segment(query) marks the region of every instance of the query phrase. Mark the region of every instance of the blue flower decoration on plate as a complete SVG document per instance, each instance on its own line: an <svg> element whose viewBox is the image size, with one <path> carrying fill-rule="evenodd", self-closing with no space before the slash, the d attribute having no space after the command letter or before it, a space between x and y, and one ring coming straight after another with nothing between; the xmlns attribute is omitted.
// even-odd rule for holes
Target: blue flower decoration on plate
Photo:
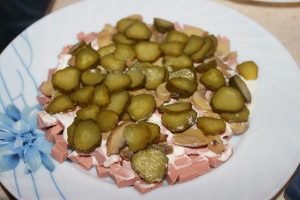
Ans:
<svg viewBox="0 0 300 200"><path fill-rule="evenodd" d="M21 159L25 164L25 173L36 172L40 167L42 165L47 169L52 172L54 171L55 167L54 163L49 155L53 144L49 142L44 139L44 132L37 128L37 119L36 115L39 110L35 107L30 107L26 106L21 112L18 108L13 105L8 105L5 110L5 113L0 113L0 172L12 170L12 169L16 168Z"/></svg>

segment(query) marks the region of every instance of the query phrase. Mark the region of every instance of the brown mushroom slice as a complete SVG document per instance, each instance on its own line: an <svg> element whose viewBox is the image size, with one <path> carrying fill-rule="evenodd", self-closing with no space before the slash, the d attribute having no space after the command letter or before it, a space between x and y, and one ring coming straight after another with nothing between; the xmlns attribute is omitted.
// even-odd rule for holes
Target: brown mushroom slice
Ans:
<svg viewBox="0 0 300 200"><path fill-rule="evenodd" d="M128 121L123 123L112 131L109 136L107 140L106 147L107 145L107 155L109 156L113 154L119 154L120 150L126 145L126 142L123 136L123 131L126 126L130 124L133 124L133 122L130 122Z"/></svg>
<svg viewBox="0 0 300 200"><path fill-rule="evenodd" d="M199 90L197 91L193 94L193 95L191 99L192 104L199 110L211 110L211 107L209 101L203 96L201 91Z"/></svg>
<svg viewBox="0 0 300 200"><path fill-rule="evenodd" d="M235 135L239 135L243 133L248 129L249 125L249 123L247 122L242 122L240 123L229 123L229 125L232 131Z"/></svg>
<svg viewBox="0 0 300 200"><path fill-rule="evenodd" d="M165 142L161 143L160 143L152 145L151 146L150 148L158 148L158 149L163 151L166 155L171 154L173 153L174 149L172 144Z"/></svg>
<svg viewBox="0 0 300 200"><path fill-rule="evenodd" d="M200 129L197 129L191 128L187 130L180 134L177 134L173 136L172 141L174 144L182 146L195 148L207 145L209 142L208 136L207 138Z"/></svg>
<svg viewBox="0 0 300 200"><path fill-rule="evenodd" d="M211 137L210 138L210 142L208 144L208 148L215 153L219 154L223 154L222 153L224 150L225 149L224 146L223 142L219 135Z"/></svg>
<svg viewBox="0 0 300 200"><path fill-rule="evenodd" d="M125 147L120 151L120 155L123 160L125 160L130 161L132 157L134 154L134 152L130 150L129 149L127 145L126 147Z"/></svg>
<svg viewBox="0 0 300 200"><path fill-rule="evenodd" d="M161 84L156 88L156 97L162 101L166 102L170 100L171 98L171 93L167 90L166 86L166 82Z"/></svg>

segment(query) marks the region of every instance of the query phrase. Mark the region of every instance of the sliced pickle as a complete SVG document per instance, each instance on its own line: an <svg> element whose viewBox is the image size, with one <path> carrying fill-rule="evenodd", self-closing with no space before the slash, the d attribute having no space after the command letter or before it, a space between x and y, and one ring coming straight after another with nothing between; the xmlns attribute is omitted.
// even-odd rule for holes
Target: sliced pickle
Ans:
<svg viewBox="0 0 300 200"><path fill-rule="evenodd" d="M204 44L205 43L203 38L199 36L193 35L191 36L190 36L185 46L183 51L185 54L190 56L200 50Z"/></svg>
<svg viewBox="0 0 300 200"><path fill-rule="evenodd" d="M131 84L131 80L129 76L128 75L123 73L124 72L114 71L116 72L112 72L107 75L105 80L104 83L108 88L111 92L118 91L122 90L127 89L129 88Z"/></svg>
<svg viewBox="0 0 300 200"><path fill-rule="evenodd" d="M163 61L164 65L172 67L173 70L175 71L180 70L184 68L189 68L193 67L193 63L191 59L187 56L185 55L181 55L176 57L172 56L165 56Z"/></svg>
<svg viewBox="0 0 300 200"><path fill-rule="evenodd" d="M53 84L51 80L46 80L48 81L44 81L40 87L40 90L42 93L43 94L50 97L50 95L51 97L54 91Z"/></svg>
<svg viewBox="0 0 300 200"><path fill-rule="evenodd" d="M152 65L154 66L144 67L143 66L143 70L142 70L145 75L146 79L145 86L146 89L153 90L157 88L161 83L165 82L168 77L168 72L165 67L163 67Z"/></svg>
<svg viewBox="0 0 300 200"><path fill-rule="evenodd" d="M95 120L97 123L101 132L107 132L112 130L117 126L119 117L118 114L112 111L108 110L101 110L97 115Z"/></svg>
<svg viewBox="0 0 300 200"><path fill-rule="evenodd" d="M137 21L133 23L127 28L126 27L125 33L126 37L131 38L129 39L140 40L147 40L149 39L151 35L151 31L150 30L145 23L144 23L140 21Z"/></svg>
<svg viewBox="0 0 300 200"><path fill-rule="evenodd" d="M233 133L233 134L238 135L242 134L243 133L247 131L245 130L247 130L249 126L249 122L242 122L240 123L229 123L229 125Z"/></svg>
<svg viewBox="0 0 300 200"><path fill-rule="evenodd" d="M225 79L222 73L222 72L215 68L212 68L210 69L204 73L203 74L200 79L200 82L207 88L211 90L216 90L223 86L225 86Z"/></svg>
<svg viewBox="0 0 300 200"><path fill-rule="evenodd" d="M115 44L111 44L106 46L105 46L98 49L98 54L99 54L101 58L106 55L113 53L116 49L116 45Z"/></svg>
<svg viewBox="0 0 300 200"><path fill-rule="evenodd" d="M206 99L205 98L200 90L196 91L193 95L191 100L193 104L196 108L196 109L201 110L211 110L211 107L209 101Z"/></svg>
<svg viewBox="0 0 300 200"><path fill-rule="evenodd" d="M163 125L172 132L174 133L177 132L181 132L187 129L193 125L197 117L197 113L193 110L189 110L191 111L177 112L165 112L163 113L161 118L162 122Z"/></svg>
<svg viewBox="0 0 300 200"><path fill-rule="evenodd" d="M200 50L199 50L191 55L191 59L195 62L202 62L210 52L212 48L214 48L213 40L209 37L208 36L204 38L204 43Z"/></svg>
<svg viewBox="0 0 300 200"><path fill-rule="evenodd" d="M192 81L196 81L197 78L195 73L193 69L191 68L183 68L183 69L176 71L172 73L171 72L169 77L170 79L178 77L184 78L188 79Z"/></svg>
<svg viewBox="0 0 300 200"><path fill-rule="evenodd" d="M136 41L131 39L130 39L123 34L119 33L116 33L113 37L114 41L118 43L127 44L131 45L136 43Z"/></svg>
<svg viewBox="0 0 300 200"><path fill-rule="evenodd" d="M177 77L178 78L173 78L168 81L166 85L166 87L173 97L178 98L178 97L183 98L187 98L191 96L196 90L197 89L197 85L194 81L190 81L190 80L185 78Z"/></svg>
<svg viewBox="0 0 300 200"><path fill-rule="evenodd" d="M123 60L119 60L115 58L113 53L109 54L108 54L102 57L101 61L101 65L107 70L112 71L122 71L126 68L125 61Z"/></svg>
<svg viewBox="0 0 300 200"><path fill-rule="evenodd" d="M195 67L197 72L199 73L203 73L207 71L212 68L216 68L217 66L217 61L215 60L211 60L211 61L204 63L202 63Z"/></svg>
<svg viewBox="0 0 300 200"><path fill-rule="evenodd" d="M106 147L107 145L107 155L109 156L115 154L119 154L120 150L126 145L126 142L123 136L123 132L125 127L128 125L134 123L132 122L126 121L128 122L124 122L113 130L108 137L107 140Z"/></svg>
<svg viewBox="0 0 300 200"><path fill-rule="evenodd" d="M179 103L175 103L161 106L158 108L159 112L182 112L191 110L192 106L193 105L189 102L177 102Z"/></svg>
<svg viewBox="0 0 300 200"><path fill-rule="evenodd" d="M217 38L213 35L209 35L209 37L212 41L212 49L211 47L205 56L207 58L213 56L215 53L217 48L218 42Z"/></svg>
<svg viewBox="0 0 300 200"><path fill-rule="evenodd" d="M164 55L175 56L179 56L183 54L183 44L179 42L165 42L160 45L160 48L164 54Z"/></svg>
<svg viewBox="0 0 300 200"><path fill-rule="evenodd" d="M66 112L72 110L76 109L75 108L71 99L68 95L61 95L56 97L49 103L49 104L46 109L46 112L53 114L61 112Z"/></svg>
<svg viewBox="0 0 300 200"><path fill-rule="evenodd" d="M242 110L238 112L234 113L221 113L221 118L230 123L234 123L247 122L249 118L250 112L249 110L245 105Z"/></svg>
<svg viewBox="0 0 300 200"><path fill-rule="evenodd" d="M77 110L76 117L79 120L84 120L91 119L96 120L96 117L98 113L100 110L100 108L96 105L91 105L84 107L78 111Z"/></svg>
<svg viewBox="0 0 300 200"><path fill-rule="evenodd" d="M151 132L151 136L149 141L151 142L155 142L155 141L159 140L160 136L160 127L156 124L149 122L145 122L143 121L138 124L142 124L148 127L149 131Z"/></svg>
<svg viewBox="0 0 300 200"><path fill-rule="evenodd" d="M251 94L246 84L238 75L235 75L229 79L229 86L233 87L239 90L245 99L246 102L249 103L251 102Z"/></svg>
<svg viewBox="0 0 300 200"><path fill-rule="evenodd" d="M214 118L210 117L199 117L197 120L197 127L206 135L215 135L220 134L220 133L225 131L226 126L225 122L221 119Z"/></svg>
<svg viewBox="0 0 300 200"><path fill-rule="evenodd" d="M247 80L256 80L258 75L258 67L256 63L252 61L247 61L242 63L237 66L237 70L239 74L240 75Z"/></svg>
<svg viewBox="0 0 300 200"><path fill-rule="evenodd" d="M92 86L88 86L81 88L74 91L70 96L73 102L81 106L87 105L91 103L93 100L94 91L94 87Z"/></svg>
<svg viewBox="0 0 300 200"><path fill-rule="evenodd" d="M94 92L93 103L101 107L106 106L110 103L110 92L108 88L104 85L98 85L97 87L96 85Z"/></svg>
<svg viewBox="0 0 300 200"><path fill-rule="evenodd" d="M82 153L88 153L93 152L96 148L100 146L102 137L98 124L94 121L90 119L89 120L85 120L80 122L75 126L73 138L73 146L76 151Z"/></svg>
<svg viewBox="0 0 300 200"><path fill-rule="evenodd" d="M68 67L61 70L56 71L53 75L52 78L53 87L56 89L63 91L71 91L79 87L80 79L80 72L77 68L73 67ZM67 77L69 78L66 78Z"/></svg>
<svg viewBox="0 0 300 200"><path fill-rule="evenodd" d="M167 90L166 86L166 82L161 84L156 88L156 92L155 92L157 99L162 100L160 101L166 102L170 100L171 98L171 93Z"/></svg>
<svg viewBox="0 0 300 200"><path fill-rule="evenodd" d="M67 129L67 133L68 137L67 141L69 146L72 148L74 148L73 138L74 136L75 123L73 122Z"/></svg>
<svg viewBox="0 0 300 200"><path fill-rule="evenodd" d="M188 37L185 33L174 30L169 32L168 32L166 36L166 42L179 42L183 44L186 44L189 38Z"/></svg>
<svg viewBox="0 0 300 200"><path fill-rule="evenodd" d="M158 148L156 149L160 150L166 154L166 155L171 154L174 152L174 149L172 144L165 142L161 142L163 143L159 143L151 145L149 148Z"/></svg>
<svg viewBox="0 0 300 200"><path fill-rule="evenodd" d="M236 112L240 111L243 107L245 102L244 103L244 99L241 93L236 89L232 87L222 87L216 91L211 100L211 105L214 110L218 112Z"/></svg>
<svg viewBox="0 0 300 200"><path fill-rule="evenodd" d="M134 96L131 97L131 101L127 109L128 114L130 115L132 119L136 121L143 120L151 116L154 111L156 107L156 103L154 97L150 94L142 94Z"/></svg>
<svg viewBox="0 0 300 200"><path fill-rule="evenodd" d="M114 52L114 58L118 60L125 60L123 61L133 60L135 58L136 54L134 50L131 45L123 44L117 44L116 49Z"/></svg>
<svg viewBox="0 0 300 200"><path fill-rule="evenodd" d="M124 33L128 27L132 24L137 21L137 20L129 18L124 18L120 20L119 20L116 25L116 28L119 33Z"/></svg>
<svg viewBox="0 0 300 200"><path fill-rule="evenodd" d="M154 20L153 24L156 30L161 33L164 33L174 30L174 24L171 22L167 20L159 18L154 18Z"/></svg>
<svg viewBox="0 0 300 200"><path fill-rule="evenodd" d="M73 55L77 55L79 51L80 50L85 47L86 47L86 43L83 41L79 41L79 42L72 46L70 50L69 49L69 53Z"/></svg>
<svg viewBox="0 0 300 200"><path fill-rule="evenodd" d="M152 183L161 182L164 178L166 176L168 163L168 158L160 149L154 148L149 148L144 150L140 151L133 155L132 160L132 169L144 180L148 183Z"/></svg>
<svg viewBox="0 0 300 200"><path fill-rule="evenodd" d="M135 152L136 152L143 149L149 144L151 137L151 133L149 129L146 125L140 124L130 124L124 128L123 135L130 151Z"/></svg>
<svg viewBox="0 0 300 200"><path fill-rule="evenodd" d="M144 62L153 62L156 60L157 60L161 53L161 51L158 43L154 42L148 42L142 41L144 42L139 42L139 43L135 45L135 49L137 57L138 60Z"/></svg>
<svg viewBox="0 0 300 200"><path fill-rule="evenodd" d="M126 73L129 77L131 80L130 88L133 89L135 89L143 87L145 83L146 78L144 74L140 69L136 68L130 68Z"/></svg>
<svg viewBox="0 0 300 200"><path fill-rule="evenodd" d="M81 75L81 82L85 85L96 85L102 82L105 78L104 74L102 74L101 70L96 68L97 69L91 69L84 71Z"/></svg>
<svg viewBox="0 0 300 200"><path fill-rule="evenodd" d="M100 57L97 51L96 51L89 46L86 47L81 49L80 49L77 54L75 60L75 66L80 70L86 70L90 68L94 67L99 64L100 60Z"/></svg>
<svg viewBox="0 0 300 200"><path fill-rule="evenodd" d="M130 98L129 96L129 92L125 90L123 91L116 92L111 95L111 99L109 105L104 109L106 110L110 110L115 112L120 116L124 111L129 102Z"/></svg>
<svg viewBox="0 0 300 200"><path fill-rule="evenodd" d="M204 146L208 144L209 140L200 129L191 128L187 130L180 134L175 134L172 139L172 142L177 145L194 148Z"/></svg>

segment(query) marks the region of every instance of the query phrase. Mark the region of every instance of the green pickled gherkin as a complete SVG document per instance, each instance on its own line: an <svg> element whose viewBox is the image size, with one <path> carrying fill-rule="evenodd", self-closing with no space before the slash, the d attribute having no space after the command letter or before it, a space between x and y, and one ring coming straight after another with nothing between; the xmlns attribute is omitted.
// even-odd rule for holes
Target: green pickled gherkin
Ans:
<svg viewBox="0 0 300 200"><path fill-rule="evenodd" d="M236 123L247 122L249 118L250 112L249 110L245 105L242 110L234 113L222 113L220 114L222 119L223 119L227 122L232 123Z"/></svg>
<svg viewBox="0 0 300 200"><path fill-rule="evenodd" d="M114 52L114 58L118 60L125 60L123 61L133 60L136 56L136 54L132 46L127 44L117 44L116 46L116 50Z"/></svg>
<svg viewBox="0 0 300 200"><path fill-rule="evenodd" d="M210 117L200 117L199 119L198 117L196 124L197 122L197 127L206 135L216 135L225 131L226 126L225 122L221 119L214 118Z"/></svg>
<svg viewBox="0 0 300 200"><path fill-rule="evenodd" d="M179 42L183 44L187 44L185 43L187 42L189 38L188 37L185 33L174 30L169 32L168 31L166 38L166 42Z"/></svg>
<svg viewBox="0 0 300 200"><path fill-rule="evenodd" d="M163 125L172 132L174 133L179 132L181 132L191 127L194 123L197 117L197 113L193 110L187 110L189 111L177 112L165 112L163 113L161 118L162 122Z"/></svg>
<svg viewBox="0 0 300 200"><path fill-rule="evenodd" d="M181 55L176 57L174 56L165 56L163 62L165 66L170 66L175 71L180 70L184 68L191 68L193 67L193 63L191 59L186 55Z"/></svg>
<svg viewBox="0 0 300 200"><path fill-rule="evenodd" d="M178 98L187 98L191 96L196 90L197 88L197 84L193 81L190 80L186 78L177 77L169 80L166 85L167 90L170 92L173 97Z"/></svg>
<svg viewBox="0 0 300 200"><path fill-rule="evenodd" d="M178 102L176 103L164 105L159 107L158 110L161 112L182 112L191 110L192 106L193 105L189 102Z"/></svg>
<svg viewBox="0 0 300 200"><path fill-rule="evenodd" d="M184 47L183 51L185 54L190 56L195 53L199 50L201 49L204 44L204 39L202 37L194 35L190 36L185 46Z"/></svg>
<svg viewBox="0 0 300 200"><path fill-rule="evenodd" d="M140 69L133 67L134 68L130 68L126 73L129 77L131 80L130 88L133 89L135 89L143 87L145 84L145 82L146 78L144 74Z"/></svg>
<svg viewBox="0 0 300 200"><path fill-rule="evenodd" d="M124 72L114 71L116 72L112 72L107 75L105 80L104 83L108 88L111 92L118 91L122 90L127 89L129 88L131 84L131 80L129 76L128 75L123 73Z"/></svg>
<svg viewBox="0 0 300 200"><path fill-rule="evenodd" d="M81 49L80 49L76 55L75 62L75 66L80 70L85 70L94 67L99 64L100 60L100 57L97 51L93 49L89 46L86 47Z"/></svg>
<svg viewBox="0 0 300 200"><path fill-rule="evenodd" d="M68 92L73 90L79 87L80 81L80 72L77 68L73 67L68 67L61 70L56 71L52 76L52 81L54 89L59 89L57 90ZM67 77L69 78L66 78Z"/></svg>
<svg viewBox="0 0 300 200"><path fill-rule="evenodd" d="M156 103L154 97L150 94L142 94L134 96L131 97L131 101L127 109L128 114L130 115L132 119L136 121L143 120L151 116L154 111L156 107Z"/></svg>
<svg viewBox="0 0 300 200"><path fill-rule="evenodd" d="M126 28L125 33L126 37L131 38L129 39L140 40L147 40L149 39L151 35L151 31L150 30L145 23L144 23L140 21L137 21L133 23Z"/></svg>
<svg viewBox="0 0 300 200"><path fill-rule="evenodd" d="M116 49L116 45L115 44L111 44L106 46L105 46L98 49L98 54L99 54L101 58L106 55L113 53Z"/></svg>
<svg viewBox="0 0 300 200"><path fill-rule="evenodd" d="M177 77L189 79L191 81L196 81L197 79L196 73L195 72L193 68L183 68L183 69L170 73L169 77L170 79L175 78L179 78Z"/></svg>
<svg viewBox="0 0 300 200"><path fill-rule="evenodd" d="M107 110L101 110L97 115L95 120L97 123L101 132L107 132L112 130L117 126L119 118L118 114L113 111Z"/></svg>
<svg viewBox="0 0 300 200"><path fill-rule="evenodd" d="M94 87L92 86L86 86L74 91L70 96L73 102L81 106L87 105L92 103L94 94Z"/></svg>
<svg viewBox="0 0 300 200"><path fill-rule="evenodd" d="M122 33L124 33L128 27L132 24L137 21L137 20L129 18L124 18L120 20L119 20L116 25L117 32Z"/></svg>
<svg viewBox="0 0 300 200"><path fill-rule="evenodd" d="M128 146L130 151L135 152L136 152L145 148L150 142L151 137L151 133L149 129L146 125L140 124L130 124L125 127L123 132L123 136Z"/></svg>
<svg viewBox="0 0 300 200"><path fill-rule="evenodd" d="M77 110L76 117L79 120L84 120L91 119L96 120L96 117L98 113L100 110L99 106L95 105L89 105L85 107L84 107L78 111Z"/></svg>
<svg viewBox="0 0 300 200"><path fill-rule="evenodd" d="M126 44L131 45L136 43L136 41L132 39L130 39L123 34L119 33L117 33L113 36L113 40L117 43Z"/></svg>
<svg viewBox="0 0 300 200"><path fill-rule="evenodd" d="M74 135L75 123L73 122L67 129L67 133L68 137L67 141L69 146L72 148L74 148L74 144L73 139Z"/></svg>
<svg viewBox="0 0 300 200"><path fill-rule="evenodd" d="M108 86L106 86L102 84L103 85L99 85L95 87L93 99L93 103L101 107L106 106L110 103L110 92L108 88L106 87Z"/></svg>
<svg viewBox="0 0 300 200"><path fill-rule="evenodd" d="M168 76L168 72L166 68L165 67L155 66L157 65L153 65L151 66L147 66L142 68L143 73L144 73L146 78L145 87L146 89L153 90L157 88L158 86L159 85L167 80Z"/></svg>
<svg viewBox="0 0 300 200"><path fill-rule="evenodd" d="M106 110L110 110L116 112L119 116L126 110L128 103L129 105L130 99L129 92L125 90L121 91L115 92L111 95L110 102L107 107L103 108Z"/></svg>
<svg viewBox="0 0 300 200"><path fill-rule="evenodd" d="M164 33L174 30L174 24L171 22L167 20L160 18L154 18L154 20L153 24L156 30L161 33Z"/></svg>
<svg viewBox="0 0 300 200"><path fill-rule="evenodd" d="M106 70L111 71L124 71L122 70L126 69L125 61L123 60L119 60L114 57L114 53L109 53L111 54L108 54L102 57L101 62L101 64Z"/></svg>
<svg viewBox="0 0 300 200"><path fill-rule="evenodd" d="M175 56L179 56L183 54L183 49L184 45L180 42L165 42L161 44L160 43L160 48L162 51L164 55Z"/></svg>
<svg viewBox="0 0 300 200"><path fill-rule="evenodd" d="M72 110L76 109L75 108L71 99L68 95L63 95L63 94L54 98L49 104L46 109L46 112L53 114L61 112L66 112Z"/></svg>
<svg viewBox="0 0 300 200"><path fill-rule="evenodd" d="M158 43L154 42L149 42L144 41L140 42L135 45L135 49L137 57L138 60L142 62L153 62L158 59L161 53L160 47Z"/></svg>
<svg viewBox="0 0 300 200"><path fill-rule="evenodd" d="M146 122L143 121L139 122L139 124L143 124L143 125L147 126L151 134L150 141L150 142L154 142L159 139L160 135L160 127L156 124L150 122Z"/></svg>
<svg viewBox="0 0 300 200"><path fill-rule="evenodd" d="M85 85L95 85L99 84L105 79L105 75L103 74L102 73L100 69L94 68L96 69L91 69L84 71L81 75L81 82Z"/></svg>
<svg viewBox="0 0 300 200"><path fill-rule="evenodd" d="M216 68L212 68L203 73L203 74L200 79L200 82L207 88L211 90L216 90L225 85L226 84L224 76L222 72Z"/></svg>

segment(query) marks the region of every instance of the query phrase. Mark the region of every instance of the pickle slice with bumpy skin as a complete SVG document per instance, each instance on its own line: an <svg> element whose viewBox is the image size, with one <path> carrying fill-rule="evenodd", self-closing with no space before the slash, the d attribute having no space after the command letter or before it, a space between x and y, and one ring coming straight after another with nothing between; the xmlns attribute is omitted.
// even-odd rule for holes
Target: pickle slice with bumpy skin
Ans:
<svg viewBox="0 0 300 200"><path fill-rule="evenodd" d="M159 18L154 18L154 20L153 24L156 30L161 33L164 33L174 30L174 24L171 22L167 20Z"/></svg>
<svg viewBox="0 0 300 200"><path fill-rule="evenodd" d="M149 129L146 125L140 124L130 124L124 128L123 135L128 146L130 151L135 152L136 152L143 149L149 144L151 137L151 133Z"/></svg>
<svg viewBox="0 0 300 200"><path fill-rule="evenodd" d="M94 93L94 87L92 86L88 86L81 88L73 92L70 96L73 102L81 106L87 105L91 103L93 99Z"/></svg>
<svg viewBox="0 0 300 200"><path fill-rule="evenodd" d="M204 73L203 74L200 79L200 82L207 88L211 90L216 90L223 86L225 86L225 79L222 73L222 72L215 68L212 68L210 69Z"/></svg>
<svg viewBox="0 0 300 200"><path fill-rule="evenodd" d="M113 53L116 49L116 45L115 44L111 44L106 46L105 46L98 49L98 54L99 54L101 58L106 55Z"/></svg>
<svg viewBox="0 0 300 200"><path fill-rule="evenodd" d="M56 89L63 91L67 91L65 92L71 91L79 87L80 79L80 72L77 68L73 67L68 67L61 70L56 71L53 75L52 78L53 87ZM67 77L69 78L66 78Z"/></svg>
<svg viewBox="0 0 300 200"><path fill-rule="evenodd" d="M147 40L149 39L151 35L151 31L150 30L145 23L144 23L140 21L137 21L133 23L127 28L126 27L125 33L126 37L131 38L129 39L140 40Z"/></svg>
<svg viewBox="0 0 300 200"><path fill-rule="evenodd" d="M158 108L159 112L182 112L186 111L191 110L192 106L193 105L189 102L177 102L179 103L175 103L161 106Z"/></svg>
<svg viewBox="0 0 300 200"><path fill-rule="evenodd" d="M138 60L144 62L154 62L160 56L161 52L160 48L158 43L154 42L148 42L142 41L144 42L140 42L135 45L135 49L137 57Z"/></svg>
<svg viewBox="0 0 300 200"><path fill-rule="evenodd" d="M120 20L119 20L116 25L117 32L122 33L124 33L128 27L132 24L137 21L137 20L129 18L124 18Z"/></svg>
<svg viewBox="0 0 300 200"><path fill-rule="evenodd" d="M94 92L93 103L101 107L106 106L110 103L110 92L108 88L104 85L98 85L97 87L96 85Z"/></svg>
<svg viewBox="0 0 300 200"><path fill-rule="evenodd" d="M258 75L258 67L256 63L252 61L246 61L242 63L237 66L237 68L236 68L239 74L240 75L247 80L256 80Z"/></svg>
<svg viewBox="0 0 300 200"><path fill-rule="evenodd" d="M143 73L144 73L146 78L145 87L146 89L153 90L157 88L161 83L165 82L168 77L168 72L166 68L164 67L157 66L153 65L154 66L144 67L142 69Z"/></svg>
<svg viewBox="0 0 300 200"><path fill-rule="evenodd" d="M221 113L221 118L230 123L234 123L247 122L249 118L250 113L248 108L245 105L242 110L238 112L234 113Z"/></svg>
<svg viewBox="0 0 300 200"><path fill-rule="evenodd" d="M142 150L138 152L132 156L132 169L144 180L148 183L150 183L161 182L164 178L167 172L168 161L168 157L161 150L157 148L147 148L149 149Z"/></svg>
<svg viewBox="0 0 300 200"><path fill-rule="evenodd" d="M190 36L185 46L183 51L184 51L185 54L190 56L195 53L199 50L201 49L204 44L204 39L202 37L194 35Z"/></svg>
<svg viewBox="0 0 300 200"><path fill-rule="evenodd" d="M118 91L122 90L127 89L129 88L131 84L131 80L129 76L128 75L123 73L124 72L114 71L116 72L112 72L107 75L105 80L104 83L108 88L111 92Z"/></svg>
<svg viewBox="0 0 300 200"><path fill-rule="evenodd" d="M179 70L172 73L171 72L169 77L170 79L178 77L184 78L188 79L192 81L196 81L197 78L195 73L193 69L194 68L186 68Z"/></svg>
<svg viewBox="0 0 300 200"><path fill-rule="evenodd" d="M143 87L145 83L146 78L144 74L140 69L136 68L130 68L126 73L129 77L131 80L130 88L133 89L135 89Z"/></svg>
<svg viewBox="0 0 300 200"><path fill-rule="evenodd" d="M239 90L245 99L247 103L250 103L251 101L251 94L246 84L238 75L235 75L229 79L229 86L233 87Z"/></svg>
<svg viewBox="0 0 300 200"><path fill-rule="evenodd" d="M96 105L91 105L84 107L78 111L77 110L76 117L79 120L84 120L91 119L96 120L96 117L98 113L100 110L100 108Z"/></svg>
<svg viewBox="0 0 300 200"><path fill-rule="evenodd" d="M129 103L130 99L129 92L125 90L117 92L116 92L111 95L111 100L109 104L105 109L106 110L110 110L115 112L120 116L124 111Z"/></svg>
<svg viewBox="0 0 300 200"><path fill-rule="evenodd" d="M113 53L109 54L108 54L102 57L101 61L101 65L107 70L112 71L122 71L126 68L125 61L123 60L119 60L115 58Z"/></svg>
<svg viewBox="0 0 300 200"><path fill-rule="evenodd" d="M155 100L153 96L149 94L142 94L134 96L131 97L131 101L127 109L128 114L130 115L132 119L136 121L143 120L151 116L151 115L154 111L156 107L156 104Z"/></svg>
<svg viewBox="0 0 300 200"><path fill-rule="evenodd" d="M163 62L165 66L170 66L175 71L180 70L184 68L189 68L193 67L193 63L191 59L187 56L185 55L181 55L176 57L172 56L165 56Z"/></svg>
<svg viewBox="0 0 300 200"><path fill-rule="evenodd" d="M112 111L108 110L103 110L99 112L96 117L96 120L95 120L97 123L101 132L107 132L112 130L117 126L119 117L118 114Z"/></svg>
<svg viewBox="0 0 300 200"><path fill-rule="evenodd" d="M133 60L135 58L136 54L134 50L131 45L123 44L117 44L116 49L114 52L114 58L118 60L125 60L123 61Z"/></svg>
<svg viewBox="0 0 300 200"><path fill-rule="evenodd" d="M201 130L202 130L205 135L216 135L220 133L225 131L226 126L225 122L221 119L214 118L210 117L199 117L197 120L197 127Z"/></svg>
<svg viewBox="0 0 300 200"><path fill-rule="evenodd" d="M178 98L178 97L183 98L187 98L191 96L196 90L197 89L197 85L194 81L190 81L189 79L178 77L170 79L167 83L166 86L166 87L173 97Z"/></svg>
<svg viewBox="0 0 300 200"><path fill-rule="evenodd" d="M98 147L100 146L102 137L98 124L94 121L90 119L82 121L75 125L75 127L73 135L73 146L76 151L82 153L89 153L93 151Z"/></svg>
<svg viewBox="0 0 300 200"><path fill-rule="evenodd" d="M151 133L150 142L154 142L160 138L160 127L156 124L150 122L146 122L142 121L143 122L139 122L139 124L142 124L148 127L148 128Z"/></svg>
<svg viewBox="0 0 300 200"><path fill-rule="evenodd" d="M128 38L123 34L119 33L116 33L113 37L114 41L118 43L126 44L131 45L136 43L136 41Z"/></svg>
<svg viewBox="0 0 300 200"><path fill-rule="evenodd" d="M100 57L97 51L96 51L89 46L86 47L81 49L80 49L77 54L75 60L75 66L80 70L85 70L94 67L98 64L99 64L100 58Z"/></svg>
<svg viewBox="0 0 300 200"><path fill-rule="evenodd" d="M105 78L105 77L102 73L100 69L91 69L84 71L81 75L81 82L85 85L96 85L102 82Z"/></svg>
<svg viewBox="0 0 300 200"><path fill-rule="evenodd" d="M179 42L183 44L186 44L187 40L188 42L188 37L185 33L174 30L169 32L168 32L166 36L166 42Z"/></svg>
<svg viewBox="0 0 300 200"><path fill-rule="evenodd" d="M207 71L212 68L216 68L217 66L217 61L215 60L211 60L211 61L199 64L199 65L195 67L197 72L199 73L203 73Z"/></svg>
<svg viewBox="0 0 300 200"><path fill-rule="evenodd" d="M49 104L46 109L47 112L51 114L53 114L61 112L66 112L72 110L76 109L75 108L71 99L68 95L60 95L56 97L49 103Z"/></svg>
<svg viewBox="0 0 300 200"><path fill-rule="evenodd" d="M179 132L181 132L187 129L193 125L197 117L197 113L193 110L189 110L191 111L177 112L165 112L163 113L161 118L162 122L163 125L172 132L174 133Z"/></svg>
<svg viewBox="0 0 300 200"><path fill-rule="evenodd" d="M179 56L183 54L183 44L179 42L165 42L161 44L160 43L160 48L164 54L164 55L175 56Z"/></svg>
<svg viewBox="0 0 300 200"><path fill-rule="evenodd" d="M243 107L245 102L244 103L244 98L240 92L236 89L232 87L222 87L216 91L211 100L211 105L215 112L236 112L240 111Z"/></svg>

